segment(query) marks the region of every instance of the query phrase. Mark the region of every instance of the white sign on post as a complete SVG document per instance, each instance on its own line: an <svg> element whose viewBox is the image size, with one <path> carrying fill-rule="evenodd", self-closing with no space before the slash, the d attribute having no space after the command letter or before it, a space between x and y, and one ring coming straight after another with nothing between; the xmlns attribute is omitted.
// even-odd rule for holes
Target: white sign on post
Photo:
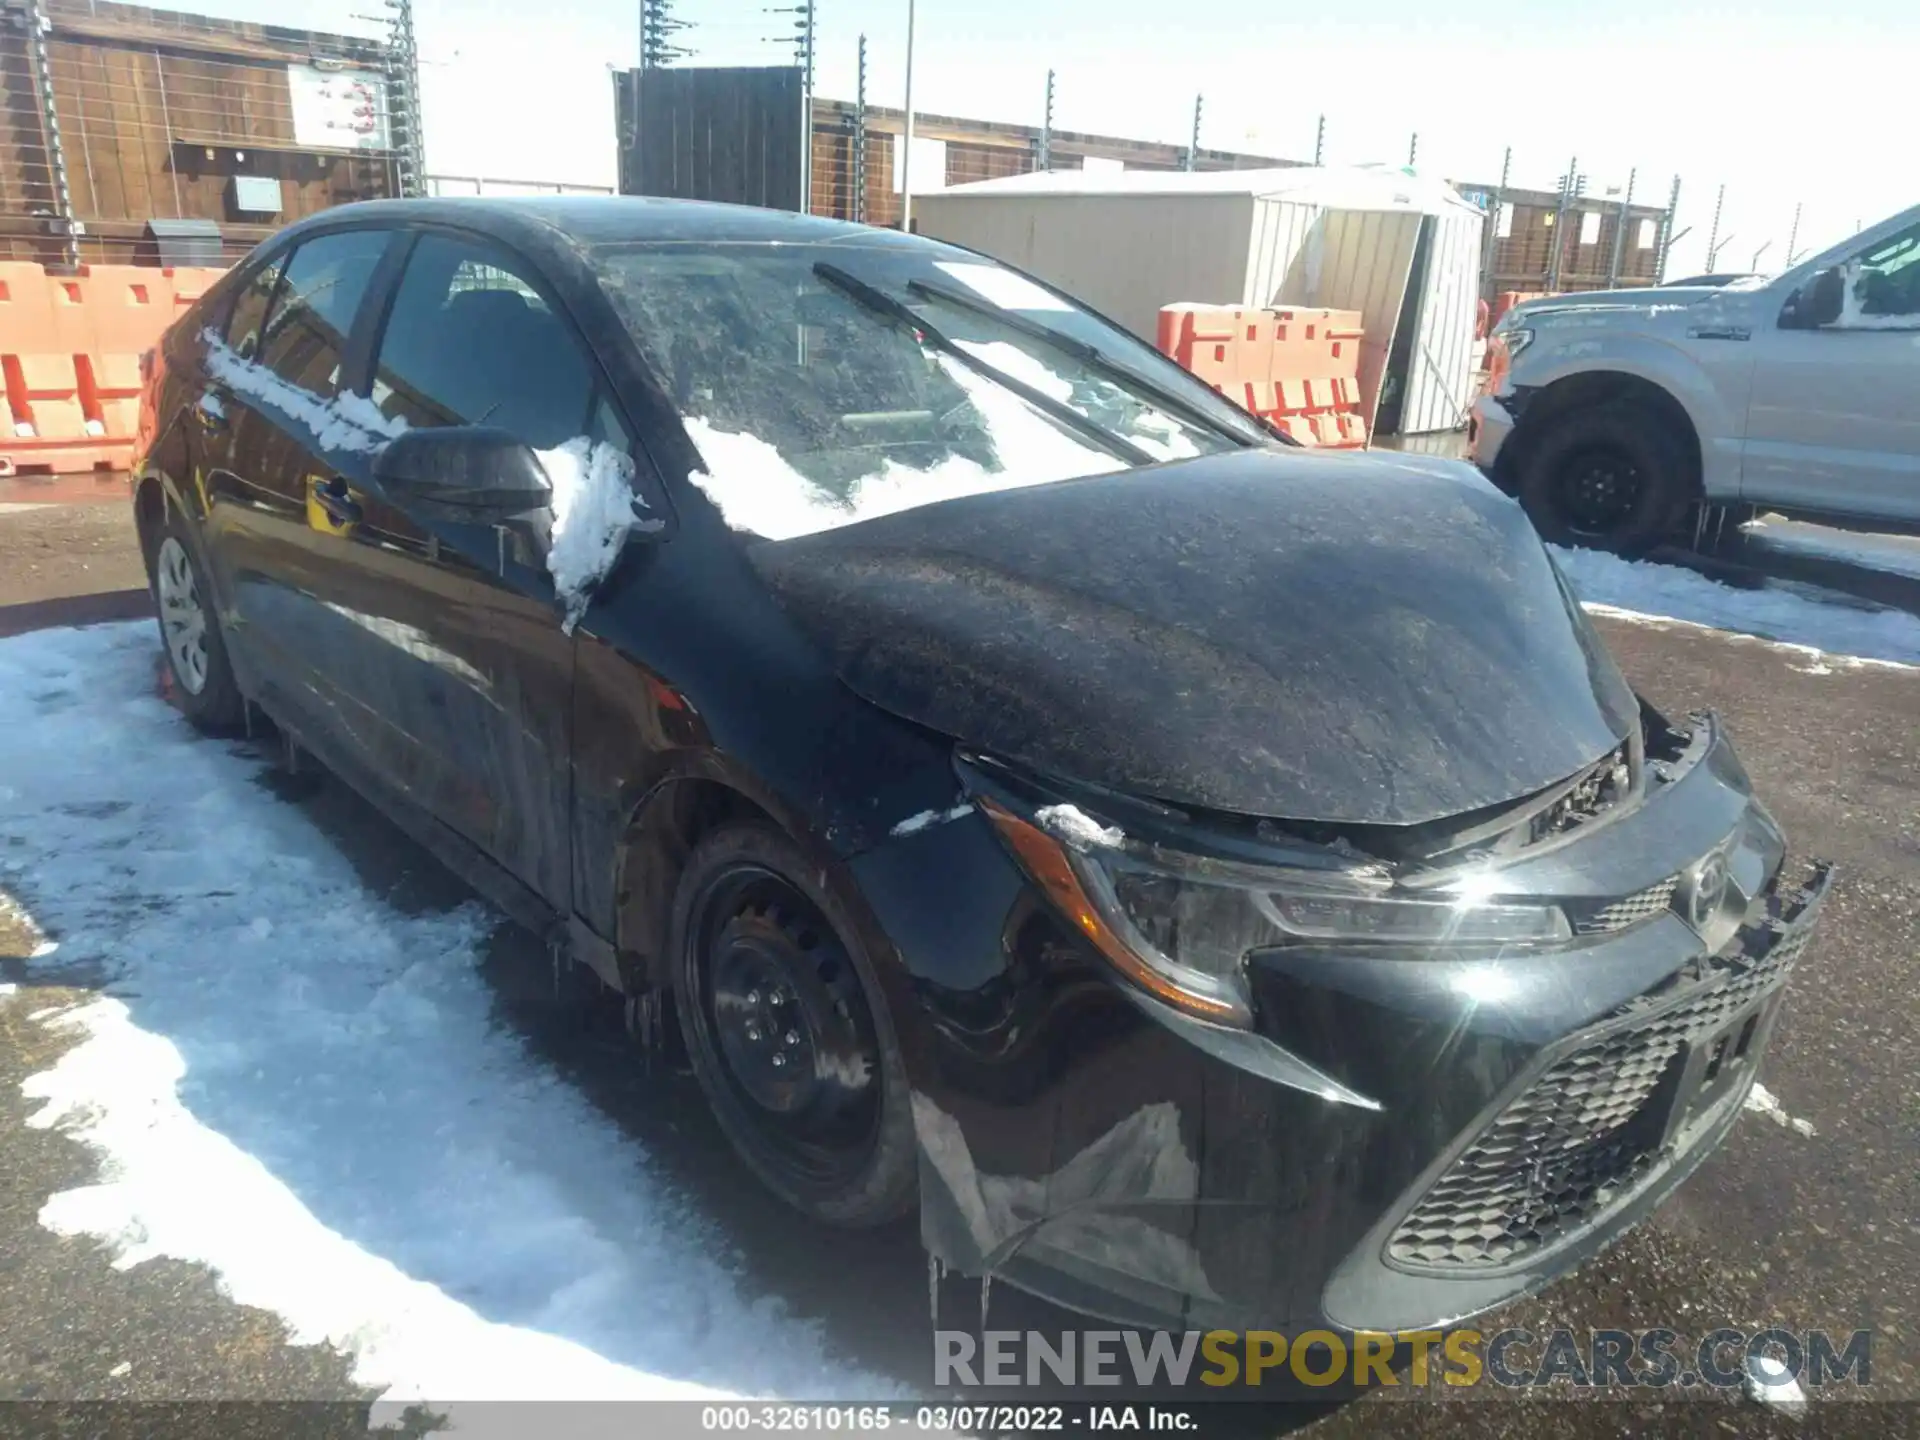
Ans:
<svg viewBox="0 0 1920 1440"><path fill-rule="evenodd" d="M315 66L289 63L287 69L295 144L304 148L385 150L389 148L385 78L373 72L357 70L323 70Z"/></svg>

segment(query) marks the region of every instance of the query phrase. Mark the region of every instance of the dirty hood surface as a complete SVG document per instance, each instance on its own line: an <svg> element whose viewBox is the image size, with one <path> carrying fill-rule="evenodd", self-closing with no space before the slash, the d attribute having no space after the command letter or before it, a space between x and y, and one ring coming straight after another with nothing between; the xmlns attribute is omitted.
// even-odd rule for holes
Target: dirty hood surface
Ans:
<svg viewBox="0 0 1920 1440"><path fill-rule="evenodd" d="M991 754L1054 774L1186 806L1322 822L1413 824L1513 799L1569 776L1623 740L1637 705L1519 509L1466 466L1412 467L1381 458L1250 450L1099 477L965 497L751 550L753 565L797 624L828 652L845 683L874 704Z"/></svg>

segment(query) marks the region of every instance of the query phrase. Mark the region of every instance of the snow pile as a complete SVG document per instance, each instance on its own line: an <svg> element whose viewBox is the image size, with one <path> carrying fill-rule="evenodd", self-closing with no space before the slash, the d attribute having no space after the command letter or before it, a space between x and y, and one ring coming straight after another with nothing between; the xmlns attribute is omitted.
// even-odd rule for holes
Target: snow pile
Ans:
<svg viewBox="0 0 1920 1440"><path fill-rule="evenodd" d="M566 614L562 629L570 634L587 605L592 590L612 568L630 531L656 532L665 526L663 520L639 514L649 507L633 490L634 467L631 457L614 445L577 437L554 449L536 452L551 485L552 532L546 563Z"/></svg>
<svg viewBox="0 0 1920 1440"><path fill-rule="evenodd" d="M1057 804L1039 808L1034 815L1039 825L1070 846L1082 850L1119 847L1125 840L1124 832L1117 828L1103 826L1077 807L1070 804Z"/></svg>
<svg viewBox="0 0 1920 1440"><path fill-rule="evenodd" d="M308 428L321 451L375 452L408 428L405 419L386 416L368 398L346 392L326 401L291 383L264 366L239 356L211 328L201 331L207 346L206 366L213 377L237 393L269 405ZM217 396L210 396L212 407L213 413L222 414Z"/></svg>
<svg viewBox="0 0 1920 1440"><path fill-rule="evenodd" d="M906 818L894 825L889 832L893 837L904 837L934 826L951 822L965 817L973 809L971 801L961 803L947 810L926 810Z"/></svg>
<svg viewBox="0 0 1920 1440"><path fill-rule="evenodd" d="M235 1301L277 1312L297 1343L330 1341L352 1355L356 1381L384 1391L386 1402L739 1394L846 1399L897 1396L897 1384L834 1361L814 1325L747 1291L723 1239L664 1182L637 1144L498 1024L478 962L497 919L477 904L411 914L390 906L308 818L260 785L261 763L201 738L153 694L154 630L145 622L0 640L0 833L26 839L6 852L5 882L60 945L59 960L99 966L110 978L102 996L46 1019L78 1042L25 1087L38 1127L58 1126L97 1152L99 1180L50 1197L40 1217L56 1233L105 1241L123 1268L160 1255L211 1266Z"/></svg>
<svg viewBox="0 0 1920 1440"><path fill-rule="evenodd" d="M1742 533L1749 545L1780 554L1803 556L1920 579L1920 540L1914 537L1841 530L1782 518L1771 514L1741 525Z"/></svg>
<svg viewBox="0 0 1920 1440"><path fill-rule="evenodd" d="M1551 548L1572 587L1589 609L1618 612L1628 618L1666 618L1756 636L1838 656L1908 665L1920 664L1920 617L1896 611L1868 609L1811 599L1786 590L1738 590L1677 566L1627 560L1597 550Z"/></svg>
<svg viewBox="0 0 1920 1440"><path fill-rule="evenodd" d="M706 465L688 478L713 501L730 527L775 541L815 533L943 500L1116 471L1124 464L1092 442L1067 432L1019 397L945 354L936 362L964 392L992 439L1002 470L990 471L970 459L954 455L923 471L887 459L876 473L860 478L844 498L814 483L792 466L773 445L751 434L721 431L703 418L689 418L687 428Z"/></svg>

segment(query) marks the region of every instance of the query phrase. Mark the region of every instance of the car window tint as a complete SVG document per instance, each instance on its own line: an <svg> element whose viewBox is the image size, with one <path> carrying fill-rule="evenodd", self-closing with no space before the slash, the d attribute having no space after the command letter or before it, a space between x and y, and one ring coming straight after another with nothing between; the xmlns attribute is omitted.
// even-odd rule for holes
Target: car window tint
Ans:
<svg viewBox="0 0 1920 1440"><path fill-rule="evenodd" d="M252 358L259 349L262 330L268 317L272 301L280 280L285 256L281 254L259 269L245 284L236 296L225 331L226 343L244 358Z"/></svg>
<svg viewBox="0 0 1920 1440"><path fill-rule="evenodd" d="M416 244L393 302L380 348L372 397L384 413L420 427L483 423L504 428L535 448L553 448L586 432L595 395L594 368L580 343L534 288L517 259L474 242L429 233Z"/></svg>
<svg viewBox="0 0 1920 1440"><path fill-rule="evenodd" d="M269 313L257 356L260 362L283 378L322 398L331 398L339 391L339 369L355 314L392 232L353 231L316 237L299 245L288 262L281 290Z"/></svg>

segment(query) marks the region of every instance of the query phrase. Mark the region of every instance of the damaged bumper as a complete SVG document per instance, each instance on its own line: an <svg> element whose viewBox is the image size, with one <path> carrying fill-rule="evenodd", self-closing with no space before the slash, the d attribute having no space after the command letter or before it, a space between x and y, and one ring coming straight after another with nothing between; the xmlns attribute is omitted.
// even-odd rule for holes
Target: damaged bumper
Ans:
<svg viewBox="0 0 1920 1440"><path fill-rule="evenodd" d="M1707 721L1688 758L1631 812L1504 868L1505 882L1562 901L1578 919L1572 945L1525 954L1473 953L1411 959L1307 944L1256 952L1247 964L1259 1022L1251 1031L1203 1025L1126 985L1027 881L978 814L863 856L861 881L903 960L911 993L902 1022L921 1158L922 1234L932 1255L962 1273L992 1276L1114 1323L1160 1328L1415 1329L1457 1320L1541 1287L1614 1239L1699 1165L1735 1120L1777 1016L1782 987L1816 922L1829 874L1782 884L1783 841L1724 741ZM917 892L930 870L944 880L937 903Z"/></svg>

